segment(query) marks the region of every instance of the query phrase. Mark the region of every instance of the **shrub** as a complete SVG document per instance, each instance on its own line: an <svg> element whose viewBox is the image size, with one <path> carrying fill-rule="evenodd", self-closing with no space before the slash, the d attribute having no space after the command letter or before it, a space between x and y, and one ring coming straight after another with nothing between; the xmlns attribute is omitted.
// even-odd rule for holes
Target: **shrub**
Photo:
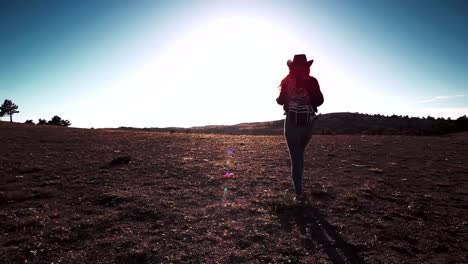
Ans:
<svg viewBox="0 0 468 264"><path fill-rule="evenodd" d="M47 122L48 125L60 126L64 126L67 127L71 125L70 121L66 120L63 119L56 115L52 119Z"/></svg>

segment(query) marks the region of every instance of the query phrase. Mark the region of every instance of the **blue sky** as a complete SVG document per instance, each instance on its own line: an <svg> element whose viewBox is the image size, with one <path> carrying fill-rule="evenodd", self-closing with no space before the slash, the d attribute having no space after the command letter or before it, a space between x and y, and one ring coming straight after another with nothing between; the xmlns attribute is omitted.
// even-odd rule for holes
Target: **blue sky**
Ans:
<svg viewBox="0 0 468 264"><path fill-rule="evenodd" d="M19 1L0 1L0 99L10 99L19 105L21 113L13 118L21 123L27 119L50 118L55 114L69 120L77 127L108 127L127 126L144 127L189 126L275 120L283 118L282 108L276 104L277 85L287 72L286 61L298 53L306 53L309 59L315 59L310 73L318 79L326 102L319 109L320 113L350 112L453 117L468 114L468 54L465 47L468 40L467 17L468 5L463 1L252 1L115 1Z"/></svg>

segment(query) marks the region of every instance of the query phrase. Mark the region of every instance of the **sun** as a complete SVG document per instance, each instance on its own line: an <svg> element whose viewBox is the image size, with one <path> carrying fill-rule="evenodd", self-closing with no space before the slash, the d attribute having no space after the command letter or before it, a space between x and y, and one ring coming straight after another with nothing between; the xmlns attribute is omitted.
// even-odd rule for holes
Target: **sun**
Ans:
<svg viewBox="0 0 468 264"><path fill-rule="evenodd" d="M157 104L165 105L173 111L180 111L180 115L189 118L183 111L190 107L190 114L198 121L190 124L193 125L209 123L229 124L248 121L262 120L274 109L275 105L271 103L277 95L279 82L287 72L286 60L294 54L295 47L302 45L301 41L282 25L277 24L274 20L259 16L222 15L209 18L188 28L185 32L177 32L170 36L170 43L154 60L155 64L146 69L146 76L141 77L137 86L148 87L144 94L150 95L145 98L149 104L155 105L152 98L166 98ZM252 110L257 105L272 105L269 109ZM174 108L174 104L187 106Z"/></svg>
<svg viewBox="0 0 468 264"><path fill-rule="evenodd" d="M255 86L261 86L265 77L274 75L285 71L284 61L287 57L289 47L294 46L289 43L295 40L279 25L260 17L236 16L221 16L195 26L181 38L175 40L176 44L169 53L176 54L175 64L183 60L189 79L193 82L199 81L204 83L206 89L216 89L217 84L223 83L226 88L246 89ZM275 65L278 61L282 61L281 65Z"/></svg>

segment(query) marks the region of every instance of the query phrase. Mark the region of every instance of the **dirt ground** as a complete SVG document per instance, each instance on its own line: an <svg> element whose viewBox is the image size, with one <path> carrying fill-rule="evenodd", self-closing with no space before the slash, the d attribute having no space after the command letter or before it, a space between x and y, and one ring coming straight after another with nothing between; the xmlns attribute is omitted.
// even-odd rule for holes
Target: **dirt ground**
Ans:
<svg viewBox="0 0 468 264"><path fill-rule="evenodd" d="M287 148L282 136L245 136L92 130L16 124L0 122L0 263L286 263L468 263L468 134L457 134L441 137L379 136L314 136L306 151L305 189L310 201L303 206L292 201L292 186ZM230 178L224 177L228 169L232 174Z"/></svg>

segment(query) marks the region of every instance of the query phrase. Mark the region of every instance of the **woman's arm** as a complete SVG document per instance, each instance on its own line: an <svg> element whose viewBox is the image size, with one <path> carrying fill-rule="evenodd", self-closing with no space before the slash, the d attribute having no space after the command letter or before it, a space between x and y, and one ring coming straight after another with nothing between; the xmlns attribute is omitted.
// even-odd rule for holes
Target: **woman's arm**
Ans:
<svg viewBox="0 0 468 264"><path fill-rule="evenodd" d="M286 104L287 97L286 88L284 87L280 87L281 90L280 93L279 97L276 100L276 101L279 105L283 105Z"/></svg>
<svg viewBox="0 0 468 264"><path fill-rule="evenodd" d="M311 84L309 88L310 94L311 105L315 107L317 107L323 104L324 100L324 98L322 92L321 92L319 84L316 78L312 77L311 78Z"/></svg>

